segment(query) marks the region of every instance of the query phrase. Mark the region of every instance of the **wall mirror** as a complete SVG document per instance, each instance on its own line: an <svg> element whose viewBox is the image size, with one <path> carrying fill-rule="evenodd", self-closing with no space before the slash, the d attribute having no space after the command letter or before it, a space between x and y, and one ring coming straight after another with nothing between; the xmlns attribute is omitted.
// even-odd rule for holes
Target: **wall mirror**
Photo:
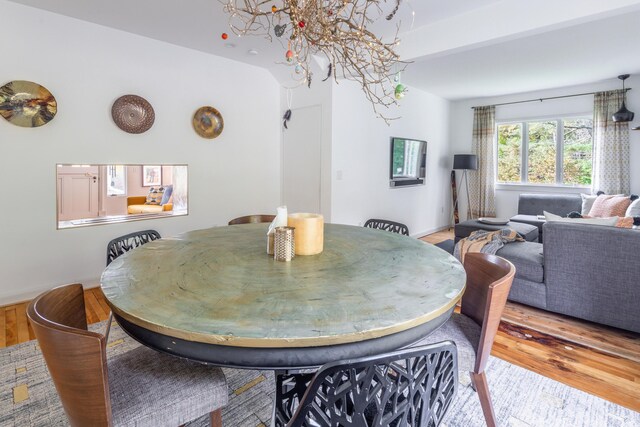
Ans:
<svg viewBox="0 0 640 427"><path fill-rule="evenodd" d="M426 171L426 153L427 145L426 141L394 137L391 137L391 144L390 167L390 187L398 187L424 184Z"/></svg>
<svg viewBox="0 0 640 427"><path fill-rule="evenodd" d="M188 165L144 164L129 165L115 164L56 164L56 181L57 225L58 229L176 216L188 214Z"/></svg>

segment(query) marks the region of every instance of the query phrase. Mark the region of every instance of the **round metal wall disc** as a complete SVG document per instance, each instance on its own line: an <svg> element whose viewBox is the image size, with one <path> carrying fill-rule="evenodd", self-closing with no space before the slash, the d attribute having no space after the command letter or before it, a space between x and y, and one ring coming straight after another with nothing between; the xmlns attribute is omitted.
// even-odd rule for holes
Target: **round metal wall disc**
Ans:
<svg viewBox="0 0 640 427"><path fill-rule="evenodd" d="M134 134L139 134L144 132L151 128L155 119L154 109L148 101L141 97L136 95L124 95L116 100L112 107L112 116L114 121L119 128L126 132Z"/></svg>
<svg viewBox="0 0 640 427"><path fill-rule="evenodd" d="M49 90L42 86L36 83L28 81L17 80L8 83L0 88L0 114L12 124L23 127L38 127L47 123L53 119L57 112L57 104L56 100Z"/></svg>
<svg viewBox="0 0 640 427"><path fill-rule="evenodd" d="M224 126L224 122L222 116L218 110L209 106L203 106L196 111L192 121L194 129L198 135L204 138L212 139L217 137L222 133Z"/></svg>

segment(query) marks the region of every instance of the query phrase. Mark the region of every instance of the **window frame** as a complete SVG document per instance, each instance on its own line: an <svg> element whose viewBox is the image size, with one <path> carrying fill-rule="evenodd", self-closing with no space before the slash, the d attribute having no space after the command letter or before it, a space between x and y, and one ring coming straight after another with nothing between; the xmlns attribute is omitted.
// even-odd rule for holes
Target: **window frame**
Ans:
<svg viewBox="0 0 640 427"><path fill-rule="evenodd" d="M564 156L564 120L588 119L592 120L593 127L593 117L592 113L576 113L578 114L557 115L542 117L537 117L496 121L494 136L494 160L495 168L494 185L496 189L507 189L516 187L520 188L524 187L541 188L547 187L554 188L579 189L590 190L592 186L566 184L563 182L564 168L563 156ZM555 120L557 132L556 149L556 158L555 183L533 183L528 181L529 139L529 123L534 122L550 122ZM520 125L522 130L522 137L520 151L520 182L500 182L498 179L498 130L500 125ZM592 141L592 163L593 161L593 139Z"/></svg>

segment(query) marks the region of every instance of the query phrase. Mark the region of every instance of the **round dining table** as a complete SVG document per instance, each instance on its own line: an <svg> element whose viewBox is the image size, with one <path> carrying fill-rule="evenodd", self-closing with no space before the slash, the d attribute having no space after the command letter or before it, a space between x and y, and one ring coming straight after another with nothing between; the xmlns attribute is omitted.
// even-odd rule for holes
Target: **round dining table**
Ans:
<svg viewBox="0 0 640 427"><path fill-rule="evenodd" d="M102 289L117 321L126 332L146 346L181 357L228 367L263 369L297 369L314 368L331 361L375 355L405 347L429 334L448 319L465 289L466 276L462 265L445 251L416 239L385 231L346 225L324 224L324 251L316 255L295 257L289 262L278 261L266 254L267 224L246 224L198 230L150 242L115 259L104 271L101 278Z"/></svg>

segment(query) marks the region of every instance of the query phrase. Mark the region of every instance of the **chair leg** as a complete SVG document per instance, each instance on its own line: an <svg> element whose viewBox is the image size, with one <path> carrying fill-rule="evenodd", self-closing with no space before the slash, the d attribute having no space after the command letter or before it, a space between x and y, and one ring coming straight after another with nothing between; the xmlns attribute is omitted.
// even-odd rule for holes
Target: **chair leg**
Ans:
<svg viewBox="0 0 640 427"><path fill-rule="evenodd" d="M494 409L493 409L486 376L484 372L478 374L478 373L470 372L471 379L479 398L487 426L490 427L495 427L497 426Z"/></svg>
<svg viewBox="0 0 640 427"><path fill-rule="evenodd" d="M210 423L211 427L222 427L222 409L220 408L210 413Z"/></svg>

